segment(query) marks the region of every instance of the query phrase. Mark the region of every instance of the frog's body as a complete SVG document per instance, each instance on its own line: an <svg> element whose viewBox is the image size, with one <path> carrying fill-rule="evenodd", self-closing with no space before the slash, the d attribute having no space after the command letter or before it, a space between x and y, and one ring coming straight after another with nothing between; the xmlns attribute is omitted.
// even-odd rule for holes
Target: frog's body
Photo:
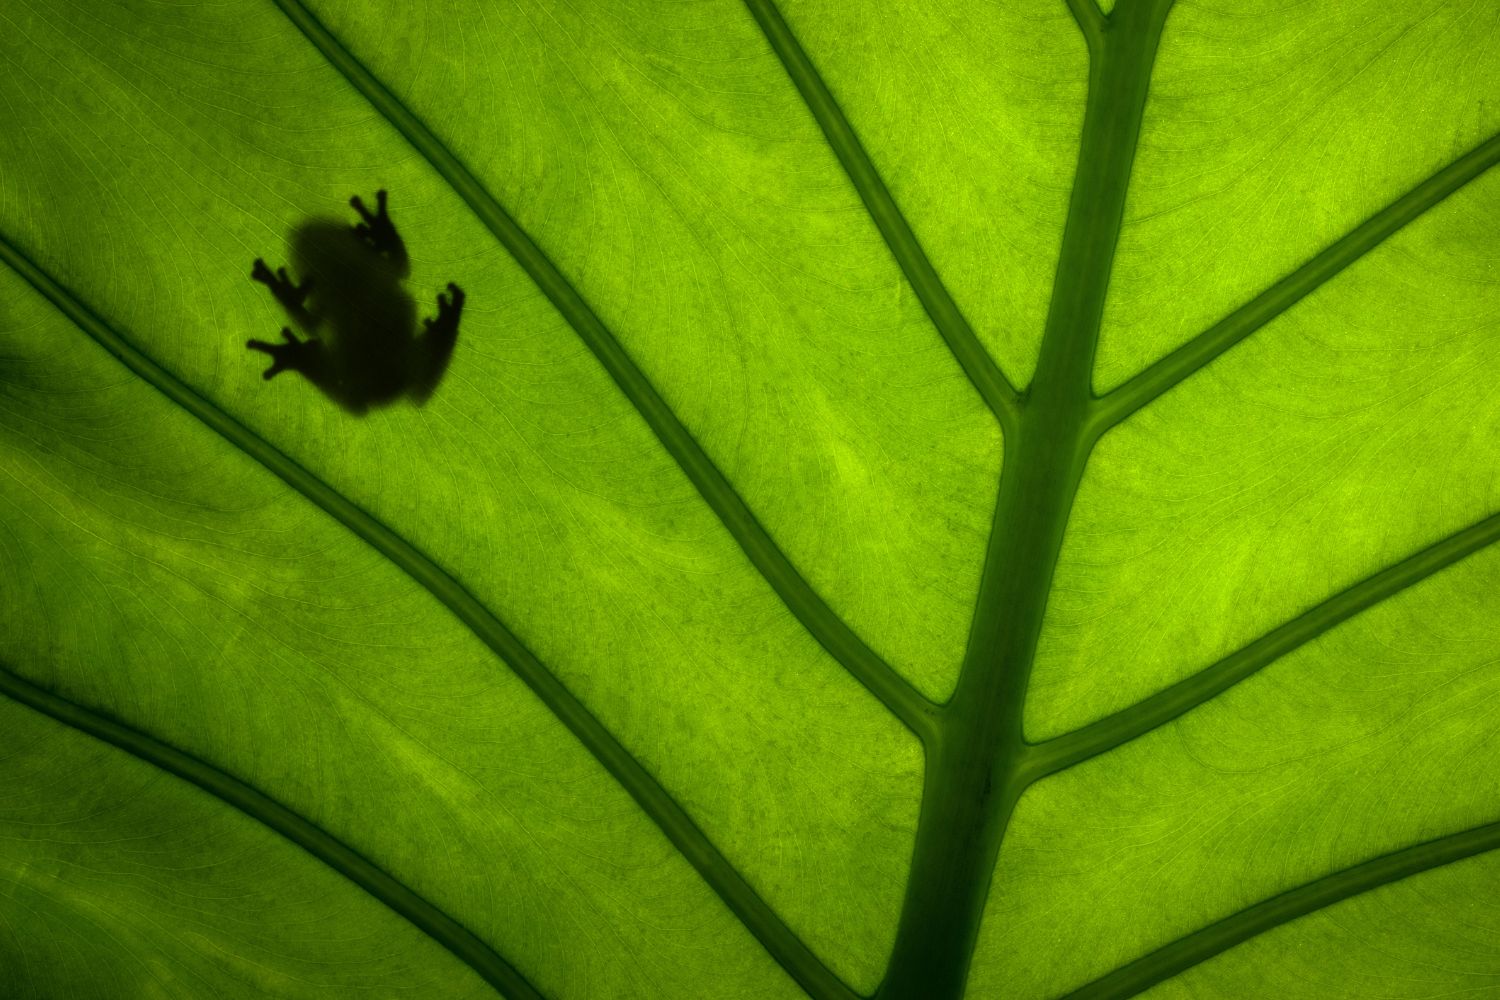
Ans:
<svg viewBox="0 0 1500 1000"><path fill-rule="evenodd" d="M328 354L334 380L342 389L341 396L362 399L368 406L390 402L407 390L408 374L421 367L422 359L417 353L415 302L402 286L406 271L359 240L349 226L330 220L313 220L299 227L292 236L292 265L310 286L304 317L299 317L304 334L321 338Z"/></svg>
<svg viewBox="0 0 1500 1000"><path fill-rule="evenodd" d="M352 227L334 220L314 219L296 228L292 238L292 260L304 283L294 286L283 267L274 275L262 260L257 260L251 276L269 287L309 339L299 342L288 327L282 330L283 344L251 340L247 346L271 355L274 364L263 375L268 379L284 370L297 370L345 408L358 413L407 395L420 404L426 400L446 369L456 338L464 294L455 284L448 285L451 296L438 296L438 316L416 333L416 305L402 285L410 270L405 247L387 214L384 191L378 193L378 213L369 213L358 197L350 200L365 222Z"/></svg>

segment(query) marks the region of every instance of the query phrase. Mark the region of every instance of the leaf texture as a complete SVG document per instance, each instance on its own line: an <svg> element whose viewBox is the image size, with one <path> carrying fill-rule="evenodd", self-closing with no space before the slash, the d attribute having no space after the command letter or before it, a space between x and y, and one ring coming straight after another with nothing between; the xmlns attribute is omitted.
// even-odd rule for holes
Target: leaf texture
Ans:
<svg viewBox="0 0 1500 1000"><path fill-rule="evenodd" d="M1500 20L1468 0L1326 5L1156 0L894 5L796 0L369 5L343 0L234 0L211 6L18 0L0 14L0 639L0 992L21 997L378 996L958 998L1429 997L1496 988L1500 841L1499 398L1492 387L1500 341ZM249 262L282 263L287 231L386 188L424 307L451 280L469 293L452 369L430 402L353 418L289 375L265 384L242 345L282 324Z"/></svg>

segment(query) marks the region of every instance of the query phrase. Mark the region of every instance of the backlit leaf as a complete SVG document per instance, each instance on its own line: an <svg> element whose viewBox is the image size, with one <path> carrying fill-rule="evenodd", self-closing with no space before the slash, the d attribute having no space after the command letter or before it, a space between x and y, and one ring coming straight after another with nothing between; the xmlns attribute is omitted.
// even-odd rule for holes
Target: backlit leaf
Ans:
<svg viewBox="0 0 1500 1000"><path fill-rule="evenodd" d="M1153 0L919 3L741 0L366 4L348 0L231 0L213 5L16 0L0 12L0 898L0 994L27 998L447 996L703 998L1421 997L1500 990L1500 603L1500 394L1500 17L1465 0L1304 4ZM433 398L350 415L292 372L266 382L246 339L274 340L286 317L249 269L288 261L287 234L380 188L409 250L419 312L452 280L467 293L455 356Z"/></svg>

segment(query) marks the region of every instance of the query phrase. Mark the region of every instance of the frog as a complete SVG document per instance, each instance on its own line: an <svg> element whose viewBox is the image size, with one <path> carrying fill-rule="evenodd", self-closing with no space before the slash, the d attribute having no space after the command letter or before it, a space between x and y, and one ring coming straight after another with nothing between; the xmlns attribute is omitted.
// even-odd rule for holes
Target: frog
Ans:
<svg viewBox="0 0 1500 1000"><path fill-rule="evenodd" d="M250 278L266 286L306 338L300 340L290 326L283 326L279 344L251 338L245 347L270 356L271 364L261 375L267 382L286 370L299 373L343 409L357 415L406 397L419 406L429 400L450 364L466 296L452 281L437 298L436 317L423 319L420 333L415 327L416 304L404 285L411 272L408 251L389 214L387 190L376 191L376 209L371 211L357 193L348 201L361 221L352 225L336 219L314 217L295 227L290 238L291 262L302 282L295 282L285 266L272 271L263 258L255 259Z"/></svg>

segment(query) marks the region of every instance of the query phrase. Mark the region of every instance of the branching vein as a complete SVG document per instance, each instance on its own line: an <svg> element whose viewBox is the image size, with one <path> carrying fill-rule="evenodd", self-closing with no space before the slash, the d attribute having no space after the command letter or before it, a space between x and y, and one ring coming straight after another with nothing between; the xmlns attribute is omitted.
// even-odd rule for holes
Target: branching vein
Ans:
<svg viewBox="0 0 1500 1000"><path fill-rule="evenodd" d="M1026 767L1033 780L1061 770L1126 743L1194 709L1339 624L1500 539L1500 513L1484 519L1351 586L1198 673L1127 708L1087 726L1032 747Z"/></svg>
<svg viewBox="0 0 1500 1000"><path fill-rule="evenodd" d="M782 921L715 846L680 805L618 740L484 604L417 547L162 368L0 235L0 260L14 269L74 323L133 372L344 525L443 603L483 642L500 657L609 772L775 958L815 997L850 998L854 996Z"/></svg>
<svg viewBox="0 0 1500 1000"><path fill-rule="evenodd" d="M1100 44L1107 21L1095 0L1067 0L1067 4L1087 42L1091 50Z"/></svg>
<svg viewBox="0 0 1500 1000"><path fill-rule="evenodd" d="M1093 417L1097 434L1125 419L1202 368L1323 285L1409 223L1500 161L1500 135L1496 135L1445 167L1209 329L1156 362L1099 400Z"/></svg>
<svg viewBox="0 0 1500 1000"><path fill-rule="evenodd" d="M1121 1000L1138 994L1253 937L1300 917L1357 895L1422 872L1500 848L1500 823L1493 823L1397 851L1323 877L1259 903L1175 941L1067 995L1062 1000Z"/></svg>
<svg viewBox="0 0 1500 1000"><path fill-rule="evenodd" d="M1017 392L980 342L937 273L841 109L772 0L744 0L749 9L811 111L912 288L967 377L1000 422L1008 438L1015 429L1020 404Z"/></svg>
<svg viewBox="0 0 1500 1000"><path fill-rule="evenodd" d="M791 611L836 660L924 742L931 739L935 707L865 643L813 589L777 545L747 505L614 336L563 274L458 158L297 0L274 1L320 52L432 165L507 249L577 333L658 438L756 568Z"/></svg>
<svg viewBox="0 0 1500 1000"><path fill-rule="evenodd" d="M241 781L199 759L32 684L0 664L0 693L57 721L106 742L195 785L306 850L426 933L511 1000L542 1000L541 994L508 962L455 919L316 824Z"/></svg>

